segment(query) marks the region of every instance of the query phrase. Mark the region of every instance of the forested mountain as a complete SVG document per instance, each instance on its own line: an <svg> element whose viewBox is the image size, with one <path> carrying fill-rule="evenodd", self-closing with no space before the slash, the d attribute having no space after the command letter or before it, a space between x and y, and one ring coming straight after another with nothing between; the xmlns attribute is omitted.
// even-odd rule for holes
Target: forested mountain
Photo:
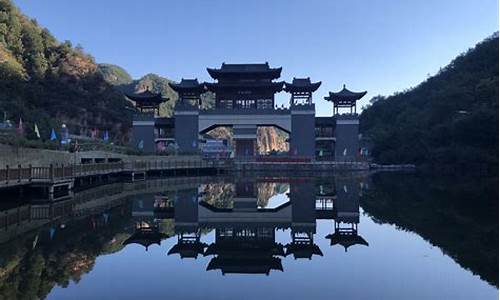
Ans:
<svg viewBox="0 0 500 300"><path fill-rule="evenodd" d="M98 71L103 77L107 82L115 86L124 86L129 85L134 81L130 75L126 70L119 66L111 64L101 63L98 66Z"/></svg>
<svg viewBox="0 0 500 300"><path fill-rule="evenodd" d="M84 52L81 47L73 47L69 41L61 43L56 40L47 29L41 28L36 21L24 16L13 4L10 0L0 0L0 113L15 123L22 118L27 137L34 137L33 124L37 123L42 136L48 137L51 128L60 128L62 123L66 123L72 133L86 134L90 129L109 130L111 138L116 141L125 141L130 126L131 114L126 107L128 103L119 92L104 80L93 58Z"/></svg>
<svg viewBox="0 0 500 300"><path fill-rule="evenodd" d="M472 49L454 59L450 64L414 88L388 97L379 96L372 99L371 105L362 111L360 123L362 133L373 145L372 155L375 161L382 163L415 163L421 165L483 164L496 168L498 164L498 72L499 62L498 33L495 34L478 44Z"/></svg>
<svg viewBox="0 0 500 300"><path fill-rule="evenodd" d="M110 64L98 64L98 71L109 84L113 85L116 89L122 93L126 93L131 94L141 92L147 89L156 92L161 92L163 96L170 99L160 106L160 116L171 116L172 114L174 105L178 98L177 93L167 85L173 81L155 74L150 73L138 79L133 80L126 70L118 66Z"/></svg>

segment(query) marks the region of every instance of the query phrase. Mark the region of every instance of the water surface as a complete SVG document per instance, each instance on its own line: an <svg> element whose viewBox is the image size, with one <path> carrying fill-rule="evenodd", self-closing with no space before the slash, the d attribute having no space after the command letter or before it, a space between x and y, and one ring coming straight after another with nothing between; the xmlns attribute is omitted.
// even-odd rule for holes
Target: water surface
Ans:
<svg viewBox="0 0 500 300"><path fill-rule="evenodd" d="M0 232L0 293L1 298L94 299L203 299L494 299L498 298L498 216L497 179L432 178L410 174L381 174L347 173L334 176L316 177L294 175L285 177L267 176L254 177L157 179L144 182L111 184L79 192L73 198L53 203L27 203L3 211L10 221Z"/></svg>

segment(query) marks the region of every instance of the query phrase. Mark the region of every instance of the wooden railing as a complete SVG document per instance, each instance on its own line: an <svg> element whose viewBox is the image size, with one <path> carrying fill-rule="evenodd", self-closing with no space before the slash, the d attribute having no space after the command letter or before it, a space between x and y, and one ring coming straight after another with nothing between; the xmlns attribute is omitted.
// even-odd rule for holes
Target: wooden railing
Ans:
<svg viewBox="0 0 500 300"><path fill-rule="evenodd" d="M227 162L223 161L199 160L160 160L156 161L139 161L125 162L103 163L89 164L67 165L52 165L44 167L34 167L30 165L27 167L21 167L21 165L14 167L7 166L3 169L0 169L0 185L5 185L30 182L35 181L50 181L74 178L85 176L99 175L123 172L131 172L160 170L193 169L220 168L227 167Z"/></svg>

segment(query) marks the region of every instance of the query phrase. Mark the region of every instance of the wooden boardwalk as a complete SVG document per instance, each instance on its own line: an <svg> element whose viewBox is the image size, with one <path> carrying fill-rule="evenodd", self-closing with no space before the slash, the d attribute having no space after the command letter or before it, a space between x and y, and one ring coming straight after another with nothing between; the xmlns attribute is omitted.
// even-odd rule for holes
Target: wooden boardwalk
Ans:
<svg viewBox="0 0 500 300"><path fill-rule="evenodd" d="M221 169L227 167L227 162L221 161L195 160L157 160L153 161L142 161L122 162L102 163L69 165L53 165L41 167L36 167L32 166L24 167L19 166L15 167L6 166L6 168L0 170L0 189L8 187L35 184L43 184L52 185L64 182L73 181L78 178L92 176L126 173L143 173L153 171L186 170L195 169L199 170L208 169Z"/></svg>

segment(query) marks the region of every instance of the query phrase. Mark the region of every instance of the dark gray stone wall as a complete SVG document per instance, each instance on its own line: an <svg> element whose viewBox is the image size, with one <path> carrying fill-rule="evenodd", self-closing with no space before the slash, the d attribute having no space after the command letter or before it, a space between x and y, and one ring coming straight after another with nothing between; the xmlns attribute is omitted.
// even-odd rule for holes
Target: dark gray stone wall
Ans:
<svg viewBox="0 0 500 300"><path fill-rule="evenodd" d="M337 198L335 204L337 214L336 218L337 222L354 223L359 223L359 199L360 185L359 181L355 177L343 176L335 176L335 182L336 194Z"/></svg>
<svg viewBox="0 0 500 300"><path fill-rule="evenodd" d="M292 229L297 232L308 230L314 230L316 222L315 197L315 186L313 181L307 181L303 182L294 182L290 183L290 190L289 195L292 206Z"/></svg>
<svg viewBox="0 0 500 300"><path fill-rule="evenodd" d="M292 130L290 136L290 154L292 155L307 156L314 157L315 153L315 120L314 105L307 105L309 109L307 110L297 110L296 107L292 107L291 126Z"/></svg>
<svg viewBox="0 0 500 300"><path fill-rule="evenodd" d="M174 216L176 233L189 232L189 233L197 231L198 217L198 189L194 188L192 189L180 190L176 193L175 198L175 203Z"/></svg>
<svg viewBox="0 0 500 300"><path fill-rule="evenodd" d="M251 157L256 155L256 139L246 139L236 138L238 139L234 139L235 147L235 157Z"/></svg>
<svg viewBox="0 0 500 300"><path fill-rule="evenodd" d="M179 150L189 152L198 152L198 114L185 114L182 112L177 113L176 110L175 119L175 139L179 147Z"/></svg>
<svg viewBox="0 0 500 300"><path fill-rule="evenodd" d="M337 122L335 132L336 141L335 148L335 161L355 161L358 155L359 145L359 123L358 119L351 119L347 120L343 119L337 119Z"/></svg>
<svg viewBox="0 0 500 300"><path fill-rule="evenodd" d="M139 149L139 145L142 141L143 146L142 151L146 153L152 153L156 152L154 140L155 138L155 134L154 117L152 117L148 120L142 120L138 121L134 120L132 130L132 138L130 144L133 148Z"/></svg>

